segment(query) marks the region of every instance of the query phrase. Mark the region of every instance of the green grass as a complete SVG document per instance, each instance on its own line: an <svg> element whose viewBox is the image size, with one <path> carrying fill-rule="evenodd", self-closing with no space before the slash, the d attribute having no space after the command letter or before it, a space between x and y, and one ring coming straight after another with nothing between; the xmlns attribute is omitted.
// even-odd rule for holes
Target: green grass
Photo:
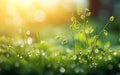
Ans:
<svg viewBox="0 0 120 75"><path fill-rule="evenodd" d="M17 75L119 75L120 71L120 55L119 50L120 52L120 48L119 46L117 47L111 48L104 50L104 48L99 48L95 50L94 55L90 57L89 55L90 49L80 48L80 46L82 47L81 43L76 44L79 45L79 48L76 54L74 54L74 51L72 45L72 41L70 41L71 39L68 34L64 32L68 38L68 43L66 44L62 44L61 42L62 38L60 41L55 39L56 36L58 32L64 31L64 29L59 27L57 28L51 28L49 29L49 33L47 34L45 35L46 32L44 32L46 30L42 30L43 32L39 32L39 37L24 34L18 34L12 37L7 38L9 37L1 36L0 39L0 75L6 75L10 74ZM33 40L32 44L28 44L26 41L30 36ZM48 35L50 32L52 34ZM41 37L40 38L40 39L37 38ZM37 41L35 40L38 39Z"/></svg>
<svg viewBox="0 0 120 75"><path fill-rule="evenodd" d="M79 21L74 15L71 19L72 22L70 26L66 25L67 26L46 27L39 29L41 30L35 31L29 30L24 28L20 29L18 29L18 33L7 34L12 36L1 35L0 38L0 75L9 75L7 74L16 75L120 75L120 47L118 42L120 42L116 40L119 39L118 35L113 33L106 30L106 27L108 23L114 20L114 17L112 16L104 27L100 27L96 28L98 26L92 25L88 25L93 23L86 24L87 20L85 18L91 15L87 8L85 11L87 13L85 14L80 15L80 12L78 12L78 17L80 17ZM99 24L97 21L95 24Z"/></svg>

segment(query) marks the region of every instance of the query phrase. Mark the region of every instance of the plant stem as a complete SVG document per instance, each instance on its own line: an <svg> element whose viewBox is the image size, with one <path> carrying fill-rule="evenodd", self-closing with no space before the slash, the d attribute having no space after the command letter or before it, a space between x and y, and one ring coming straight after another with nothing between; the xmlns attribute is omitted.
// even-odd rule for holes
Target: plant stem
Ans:
<svg viewBox="0 0 120 75"><path fill-rule="evenodd" d="M99 37L104 30L108 25L110 22L111 21L108 21L99 33L97 39L96 37L94 44L93 42L92 50L90 54L91 56L93 54L95 47L96 44Z"/></svg>
<svg viewBox="0 0 120 75"><path fill-rule="evenodd" d="M110 22L109 20L100 32L99 31L98 38L104 30L108 25Z"/></svg>
<svg viewBox="0 0 120 75"><path fill-rule="evenodd" d="M84 28L84 32L87 44L89 47L88 39L87 35L85 31L86 27L86 19L84 19L84 23L83 24ZM86 45L86 47L87 47L87 46Z"/></svg>

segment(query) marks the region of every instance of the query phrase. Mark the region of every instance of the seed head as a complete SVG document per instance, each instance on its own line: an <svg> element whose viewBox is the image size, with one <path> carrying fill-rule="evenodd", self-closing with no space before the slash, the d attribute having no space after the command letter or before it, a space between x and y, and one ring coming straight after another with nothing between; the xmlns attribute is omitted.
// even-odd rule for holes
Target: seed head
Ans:
<svg viewBox="0 0 120 75"><path fill-rule="evenodd" d="M85 19L85 15L81 15L80 17L83 21Z"/></svg>
<svg viewBox="0 0 120 75"><path fill-rule="evenodd" d="M109 19L110 22L113 22L114 20L114 16L111 16Z"/></svg>
<svg viewBox="0 0 120 75"><path fill-rule="evenodd" d="M86 15L86 16L90 16L91 14L91 12L87 12Z"/></svg>

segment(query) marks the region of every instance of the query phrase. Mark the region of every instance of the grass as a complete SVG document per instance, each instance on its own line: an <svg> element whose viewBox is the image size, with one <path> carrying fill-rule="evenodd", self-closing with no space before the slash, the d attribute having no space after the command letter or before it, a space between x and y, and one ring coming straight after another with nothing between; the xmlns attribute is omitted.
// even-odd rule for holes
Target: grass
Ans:
<svg viewBox="0 0 120 75"><path fill-rule="evenodd" d="M14 35L10 37L2 36L0 38L0 75L6 75L10 74L15 75L120 75L120 46L113 46L112 48L111 38L115 38L112 33L108 34L109 33L105 30L107 25L107 23L100 32L96 32L96 29L92 26L85 24L87 20L84 19L91 14L88 9L85 9L87 15L85 14L80 15L80 10L78 10L78 16L80 16L80 21L81 23L75 21L77 20L75 16L74 15L71 19L72 23L70 26L70 30L69 27L54 27L48 28L50 27L45 27L45 29L38 31L32 31L23 29L19 29L19 33L15 34ZM110 22L114 20L113 15L109 20L108 22ZM96 39L95 37L100 36L98 40L98 38ZM78 26L82 24L82 25L81 28ZM105 40L105 38L109 39L111 40ZM109 37L104 36L104 35L108 35L108 36ZM95 34L98 33L100 34Z"/></svg>
<svg viewBox="0 0 120 75"><path fill-rule="evenodd" d="M115 75L115 74L119 75L120 69L120 62L119 64L120 59L120 55L119 50L120 52L120 47L110 48L106 50L102 49L104 48L99 48L95 50L95 53L93 58L88 59L88 54L90 50L85 49L83 48L79 49L78 53L74 54L74 50L71 49L74 49L70 46L72 46L72 42L68 40L68 44L61 44L61 42L62 38L59 42L55 38L55 33L52 34L54 37L50 36L52 37L46 38L43 40L44 36L45 37L50 35L45 35L42 37L41 38L39 42L35 42L36 38L35 35L32 39L34 40L31 45L26 42L23 41L29 38L28 37L31 35L26 35L26 39L21 36L24 36L21 34L18 35L22 37L20 37L9 38L2 36L4 37L0 37L0 74L3 75L11 74L16 75L57 75L80 75L78 74L87 75L100 75L98 74L104 75L108 74ZM80 44L82 43L78 43L79 47L80 47ZM57 30L55 27L55 31ZM39 33L39 34L43 35L40 33ZM106 44L105 46L107 46ZM22 41L24 42L21 42Z"/></svg>

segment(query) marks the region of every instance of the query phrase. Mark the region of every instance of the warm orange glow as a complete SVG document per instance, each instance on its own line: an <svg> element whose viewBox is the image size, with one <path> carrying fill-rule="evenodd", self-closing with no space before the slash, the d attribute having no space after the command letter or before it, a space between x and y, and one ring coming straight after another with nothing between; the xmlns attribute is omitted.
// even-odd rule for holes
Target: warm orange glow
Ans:
<svg viewBox="0 0 120 75"><path fill-rule="evenodd" d="M3 2L4 8L0 8L0 10L4 10L2 12L6 11L7 12L3 13L2 14L4 18L4 20L2 17L2 19L6 25L10 25L21 26L34 25L34 23L37 23L35 24L37 27L37 24L42 23L57 23L68 22L69 18L70 18L72 11L73 13L75 9L80 6L80 8L86 7L85 6L87 2L86 1L88 0L6 0L2 2L0 1L2 5ZM34 27L36 26L32 26Z"/></svg>
<svg viewBox="0 0 120 75"><path fill-rule="evenodd" d="M23 7L27 7L33 3L35 1L33 0L9 0L9 4L10 3L14 5L17 5Z"/></svg>
<svg viewBox="0 0 120 75"><path fill-rule="evenodd" d="M44 11L40 10L39 10L35 12L33 17L35 21L39 22L43 22L46 18L46 15Z"/></svg>
<svg viewBox="0 0 120 75"><path fill-rule="evenodd" d="M19 2L18 3L24 6L27 6L33 3L35 1L33 0L15 0Z"/></svg>

